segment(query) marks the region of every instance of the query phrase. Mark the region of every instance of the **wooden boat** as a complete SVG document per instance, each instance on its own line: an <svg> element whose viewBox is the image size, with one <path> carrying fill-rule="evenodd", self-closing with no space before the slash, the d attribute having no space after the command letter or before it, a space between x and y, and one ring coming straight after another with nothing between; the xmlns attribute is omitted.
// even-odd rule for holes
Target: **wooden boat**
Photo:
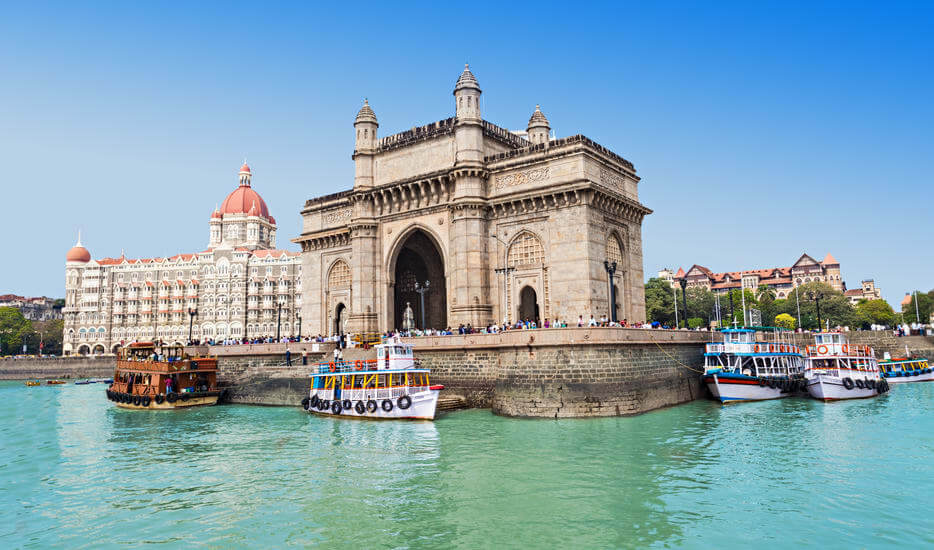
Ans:
<svg viewBox="0 0 934 550"><path fill-rule="evenodd" d="M397 340L392 340L376 346L377 360L319 363L313 373L309 397L302 399L302 406L307 411L319 415L346 418L377 419L411 419L434 420L439 395L442 385L431 385L429 379L430 370L418 368L413 356L413 346Z"/></svg>
<svg viewBox="0 0 934 550"><path fill-rule="evenodd" d="M837 332L815 334L815 345L806 347L806 366L807 390L813 398L826 401L875 397L889 390L888 382L880 374L879 367L872 348L849 344L844 334Z"/></svg>
<svg viewBox="0 0 934 550"><path fill-rule="evenodd" d="M47 386L48 385L62 385L67 383L66 381L62 380L50 380L46 381Z"/></svg>
<svg viewBox="0 0 934 550"><path fill-rule="evenodd" d="M927 359L921 358L900 358L898 359L885 359L879 362L879 366L883 377L890 383L902 383L915 382L934 381L934 372L930 366Z"/></svg>
<svg viewBox="0 0 934 550"><path fill-rule="evenodd" d="M804 391L804 361L798 347L790 343L787 337L788 331L772 327L754 327L750 328L730 328L722 330L723 336L722 342L707 343L705 350L705 371L703 379L713 397L724 403L765 400L787 397L799 391ZM756 340L757 332L767 335L764 340Z"/></svg>
<svg viewBox="0 0 934 550"><path fill-rule="evenodd" d="M41 386L41 382L38 380L26 380L25 385L30 387Z"/></svg>
<svg viewBox="0 0 934 550"><path fill-rule="evenodd" d="M107 397L119 407L126 409L141 409L164 410L216 404L221 394L217 387L217 364L215 358L187 356L182 346L162 346L149 342L131 343L123 350L117 362L112 383L106 391Z"/></svg>

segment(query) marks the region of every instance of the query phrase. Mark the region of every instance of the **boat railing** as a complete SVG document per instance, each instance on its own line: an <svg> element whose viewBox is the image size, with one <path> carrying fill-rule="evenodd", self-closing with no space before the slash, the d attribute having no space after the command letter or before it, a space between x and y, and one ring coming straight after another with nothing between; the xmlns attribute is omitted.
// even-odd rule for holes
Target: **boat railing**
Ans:
<svg viewBox="0 0 934 550"><path fill-rule="evenodd" d="M797 346L790 344L756 342L751 342L747 343L710 343L706 344L706 353L786 353L799 354L800 350Z"/></svg>
<svg viewBox="0 0 934 550"><path fill-rule="evenodd" d="M830 356L870 357L874 357L873 351L869 346L865 346L845 344L821 344L817 345L807 345L805 354L811 357Z"/></svg>
<svg viewBox="0 0 934 550"><path fill-rule="evenodd" d="M317 363L312 370L312 374L339 373L343 373L352 374L359 371L372 371L377 370L378 364L378 359L368 359L366 360L343 360ZM410 363L411 366L401 370L407 370L407 368L420 368L420 362L416 359Z"/></svg>
<svg viewBox="0 0 934 550"><path fill-rule="evenodd" d="M170 361L161 361L143 360L139 361L117 360L117 368L125 370L136 370L161 373L173 373L181 371L194 370L211 370L216 369L216 359L212 358L195 358L197 359Z"/></svg>

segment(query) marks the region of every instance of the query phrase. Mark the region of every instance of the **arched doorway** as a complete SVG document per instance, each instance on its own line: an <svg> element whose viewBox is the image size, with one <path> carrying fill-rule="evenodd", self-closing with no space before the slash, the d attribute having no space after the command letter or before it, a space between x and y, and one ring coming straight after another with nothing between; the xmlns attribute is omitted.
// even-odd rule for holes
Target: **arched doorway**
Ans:
<svg viewBox="0 0 934 550"><path fill-rule="evenodd" d="M334 323L333 334L336 335L342 334L345 320L346 312L346 308L343 303L339 303L336 308L334 318Z"/></svg>
<svg viewBox="0 0 934 550"><path fill-rule="evenodd" d="M539 307L537 301L537 294L531 286L524 286L520 293L519 320L528 320L535 321L536 324L540 324L539 315Z"/></svg>
<svg viewBox="0 0 934 550"><path fill-rule="evenodd" d="M424 323L427 328L442 329L447 327L446 281L444 263L440 252L430 237L421 230L416 230L405 239L396 257L394 269L393 310L393 328L401 328L407 302L414 312L416 326L422 329L421 297L416 290L416 283L421 286L428 282L428 289L424 294Z"/></svg>

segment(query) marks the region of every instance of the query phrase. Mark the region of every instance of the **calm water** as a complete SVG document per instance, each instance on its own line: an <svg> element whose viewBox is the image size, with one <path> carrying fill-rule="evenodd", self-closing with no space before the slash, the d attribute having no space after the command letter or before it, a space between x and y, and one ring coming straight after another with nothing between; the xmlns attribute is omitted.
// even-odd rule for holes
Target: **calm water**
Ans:
<svg viewBox="0 0 934 550"><path fill-rule="evenodd" d="M496 417L487 411L461 411L431 423L339 421L311 417L298 409L225 406L178 412L135 412L118 410L103 396L104 385L28 388L17 382L0 384L0 544L2 548L181 546L232 548L347 544L351 548L414 547L500 548L531 547L642 547L745 548L759 542L772 546L893 547L915 548L934 545L934 452L934 384L902 385L880 399L826 405L797 399L725 407L703 401L631 418L572 420L519 420Z"/></svg>

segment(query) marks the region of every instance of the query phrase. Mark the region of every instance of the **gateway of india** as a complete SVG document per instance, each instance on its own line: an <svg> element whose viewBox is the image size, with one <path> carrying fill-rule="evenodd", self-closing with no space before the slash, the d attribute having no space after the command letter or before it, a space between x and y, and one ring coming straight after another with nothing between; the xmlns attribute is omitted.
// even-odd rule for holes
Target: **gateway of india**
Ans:
<svg viewBox="0 0 934 550"><path fill-rule="evenodd" d="M644 216L652 212L638 201L638 177L632 163L582 135L551 139L549 122L537 106L525 132L511 132L482 119L479 82L466 66L453 89L456 116L380 138L376 114L366 101L355 118L354 188L306 201L301 235L292 241L302 246L302 315L308 334L369 333L401 328L406 309L411 306L417 327L441 328L530 319L542 324L545 319L575 323L579 317L610 315L612 293L618 320L641 321L645 319L641 227Z"/></svg>

